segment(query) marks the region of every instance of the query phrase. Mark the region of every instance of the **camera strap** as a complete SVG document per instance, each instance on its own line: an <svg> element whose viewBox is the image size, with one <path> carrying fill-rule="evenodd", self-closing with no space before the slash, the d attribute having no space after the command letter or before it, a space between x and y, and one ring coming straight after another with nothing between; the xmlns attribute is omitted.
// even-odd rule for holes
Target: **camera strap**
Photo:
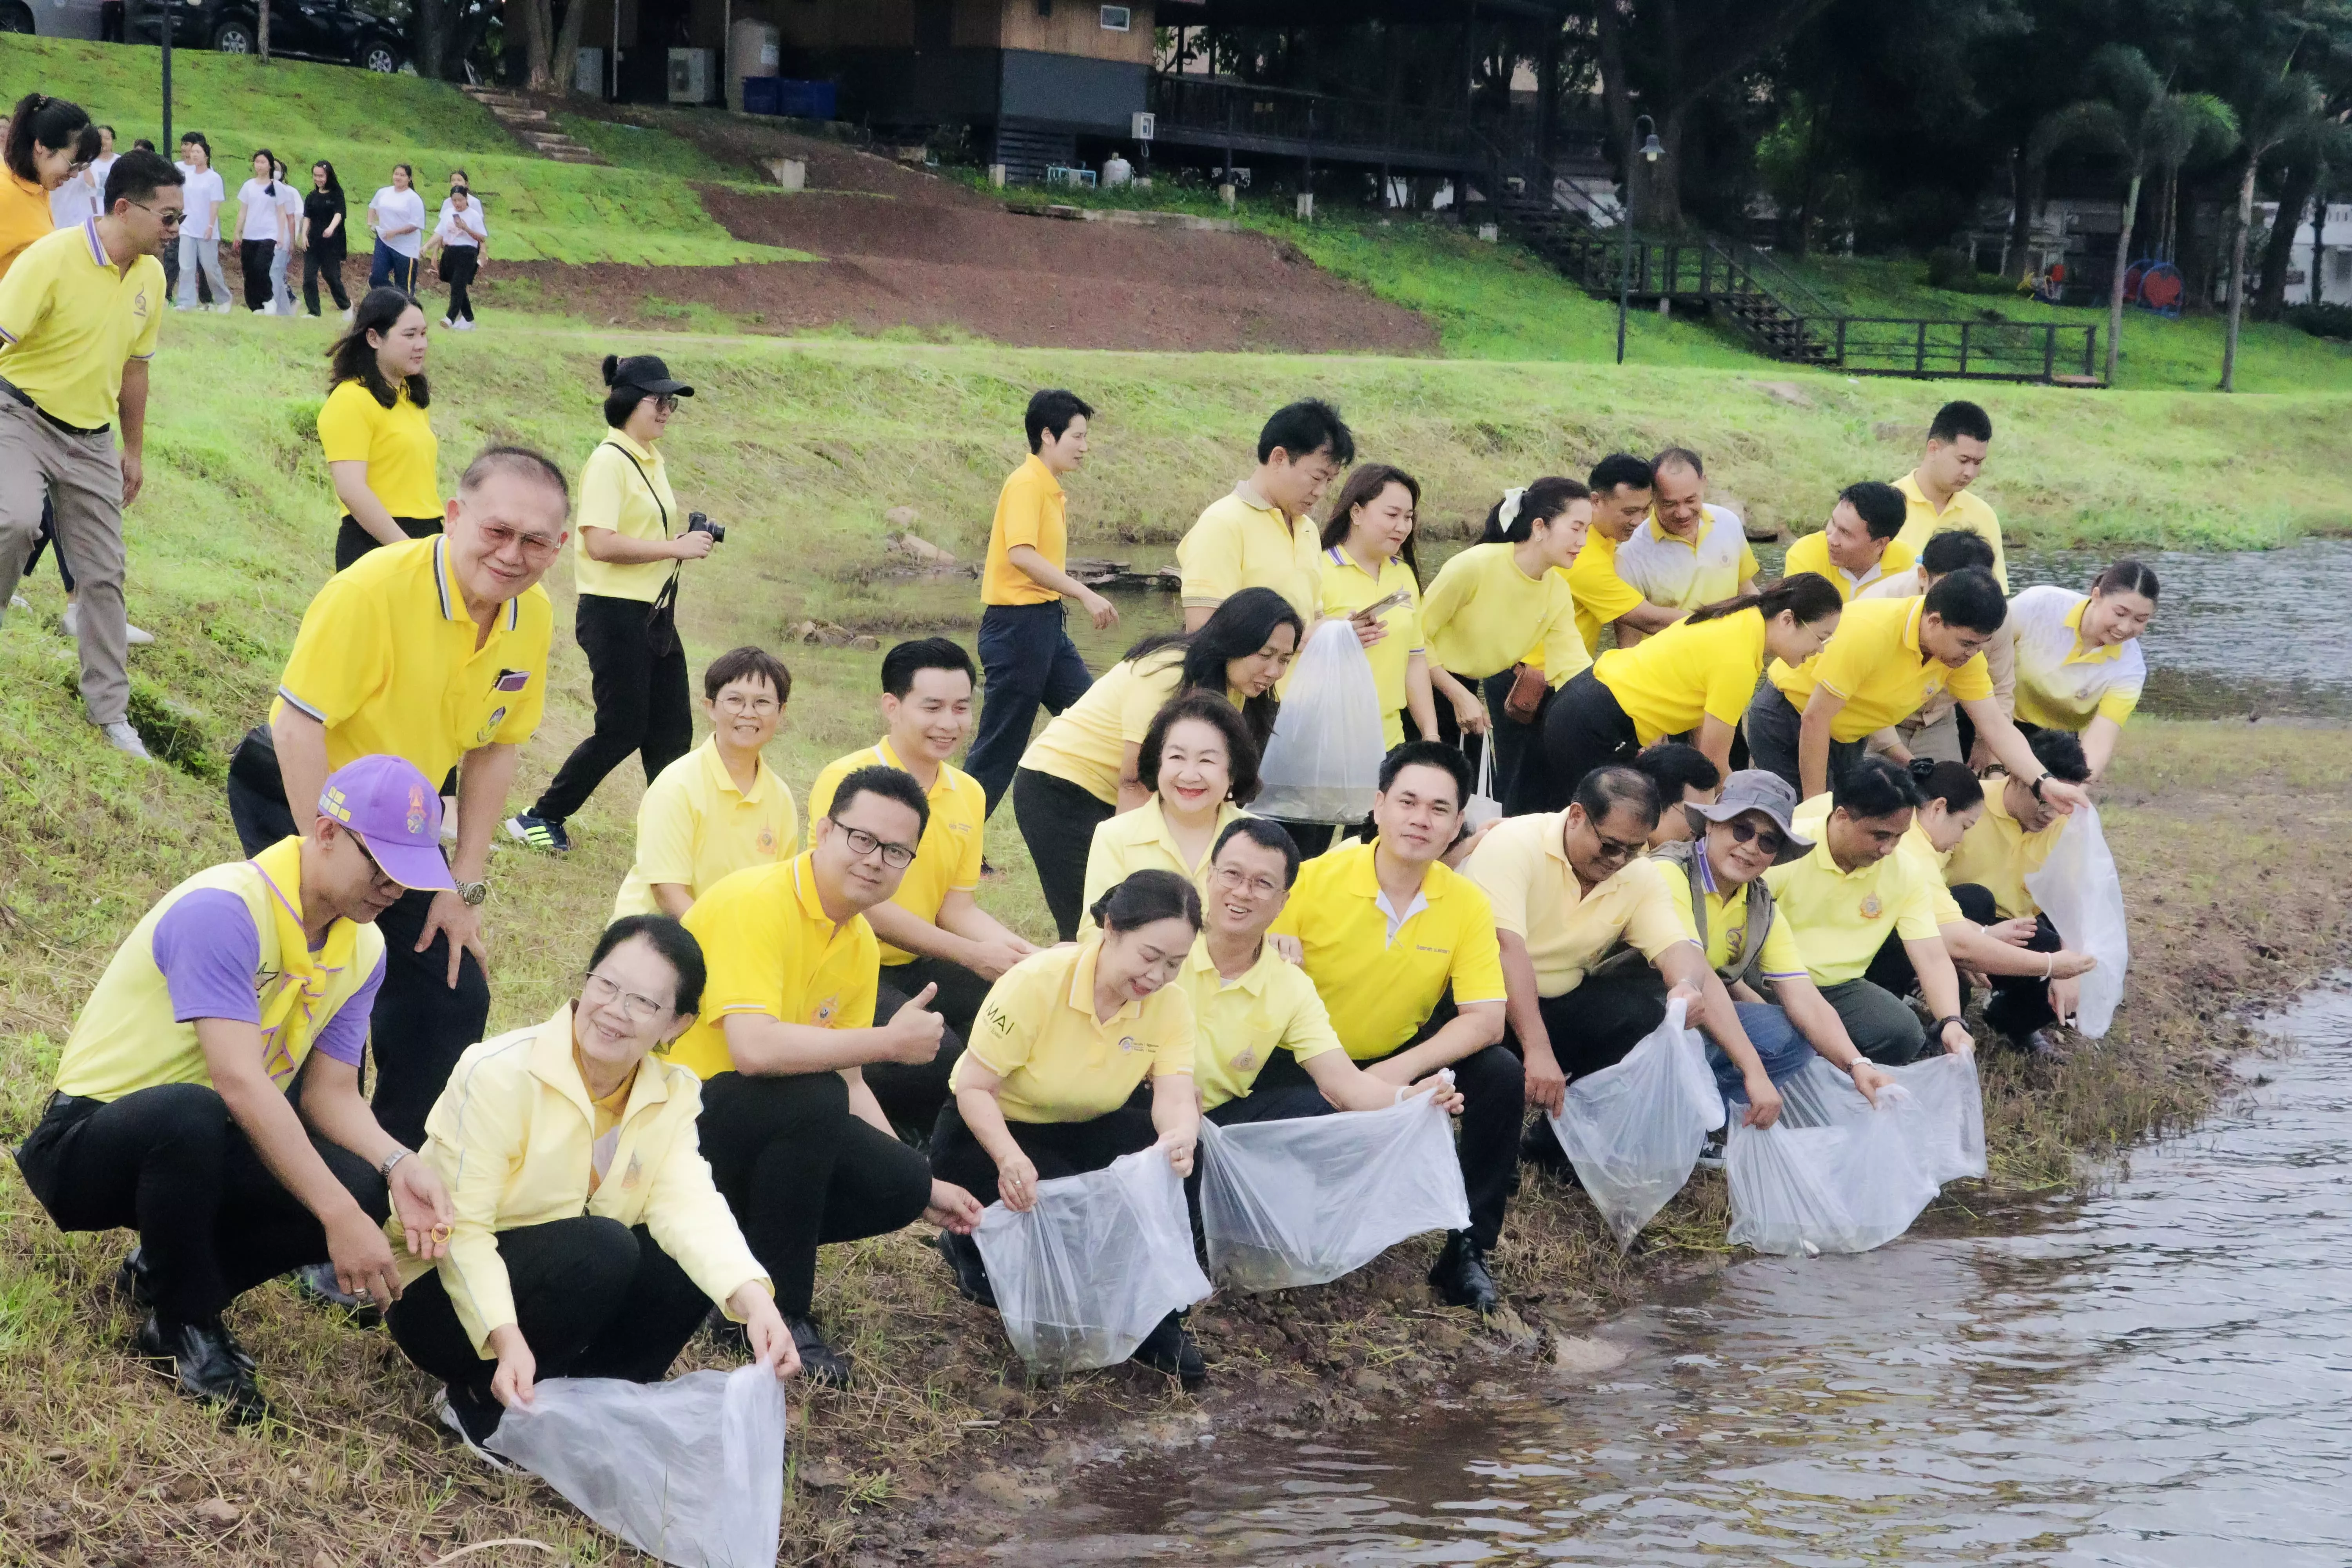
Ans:
<svg viewBox="0 0 2352 1568"><path fill-rule="evenodd" d="M656 655L666 657L677 647L675 626L675 605L683 562L674 562L668 577L650 606L647 618L648 644ZM604 444L617 451L630 463L656 504L662 521L665 541L671 537L666 504L635 457L618 443L608 440Z"/></svg>

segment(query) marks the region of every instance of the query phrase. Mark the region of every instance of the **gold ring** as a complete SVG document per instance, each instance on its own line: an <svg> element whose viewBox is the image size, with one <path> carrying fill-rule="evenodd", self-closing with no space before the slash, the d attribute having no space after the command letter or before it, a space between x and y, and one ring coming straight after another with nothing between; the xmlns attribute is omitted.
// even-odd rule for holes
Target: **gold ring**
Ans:
<svg viewBox="0 0 2352 1568"><path fill-rule="evenodd" d="M446 1223L435 1225L431 1233L431 1239L436 1243L445 1243L449 1239L451 1233L451 1226Z"/></svg>

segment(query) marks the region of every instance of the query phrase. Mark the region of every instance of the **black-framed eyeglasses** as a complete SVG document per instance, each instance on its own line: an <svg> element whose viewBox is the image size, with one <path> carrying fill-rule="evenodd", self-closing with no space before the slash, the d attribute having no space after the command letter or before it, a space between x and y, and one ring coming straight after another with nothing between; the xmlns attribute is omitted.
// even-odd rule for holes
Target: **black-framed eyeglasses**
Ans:
<svg viewBox="0 0 2352 1568"><path fill-rule="evenodd" d="M1596 832L1598 845L1594 858L1608 863L1621 863L1629 861L1643 853L1647 847L1646 842L1628 844L1601 836Z"/></svg>
<svg viewBox="0 0 2352 1568"><path fill-rule="evenodd" d="M905 869L916 857L916 848L906 845L883 840L865 829L839 823L835 823L844 832L855 858L866 858L878 852L886 864L893 868Z"/></svg>
<svg viewBox="0 0 2352 1568"><path fill-rule="evenodd" d="M1777 858L1786 846L1786 842L1779 833L1769 828L1760 827L1744 818L1736 818L1725 825L1737 843L1743 844L1760 839L1760 847L1766 855Z"/></svg>

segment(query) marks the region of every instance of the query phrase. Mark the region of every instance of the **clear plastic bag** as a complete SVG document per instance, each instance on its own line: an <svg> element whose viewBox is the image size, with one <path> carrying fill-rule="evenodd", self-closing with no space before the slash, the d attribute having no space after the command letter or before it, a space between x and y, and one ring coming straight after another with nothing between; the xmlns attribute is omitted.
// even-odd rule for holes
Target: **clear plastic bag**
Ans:
<svg viewBox="0 0 2352 1568"><path fill-rule="evenodd" d="M1616 1064L1568 1085L1561 1113L1549 1122L1622 1250L1685 1184L1701 1151L1706 1132L1725 1123L1724 1103L1698 1036L1686 1026L1686 1002L1671 1000L1664 1022Z"/></svg>
<svg viewBox="0 0 2352 1568"><path fill-rule="evenodd" d="M1344 619L1325 622L1314 634L1289 675L1284 698L1260 765L1261 792L1251 806L1258 814L1303 822L1339 824L1360 821L1370 810L1385 751L1382 717L1373 672L1351 623Z"/></svg>
<svg viewBox="0 0 2352 1568"><path fill-rule="evenodd" d="M707 1370L649 1385L613 1379L551 1379L538 1384L532 1405L509 1410L485 1446L543 1479L594 1522L640 1551L678 1568L772 1568L779 1556L787 1426L785 1393L768 1365L754 1363L728 1373Z"/></svg>
<svg viewBox="0 0 2352 1568"><path fill-rule="evenodd" d="M2066 948L2095 957L2097 966L2080 977L2078 1008L2074 1026L2088 1038L2104 1037L2122 998L2129 955L2127 928L2119 879L2095 809L2084 805L2069 814L2044 865L2023 879L2027 889L2056 927Z"/></svg>
<svg viewBox="0 0 2352 1568"><path fill-rule="evenodd" d="M1494 736L1490 731L1481 746L1473 795L1464 809L1463 816L1466 830L1475 832L1487 824L1502 817L1505 810L1495 794L1493 775Z"/></svg>
<svg viewBox="0 0 2352 1568"><path fill-rule="evenodd" d="M1416 1094L1388 1109L1223 1127L1202 1123L1202 1215L1211 1275L1221 1283L1254 1292L1326 1283L1360 1268L1400 1241L1425 1232L1467 1228L1467 1200L1448 1116L1427 1094Z"/></svg>
<svg viewBox="0 0 2352 1568"><path fill-rule="evenodd" d="M975 1236L1009 1340L1031 1368L1058 1373L1123 1363L1162 1318L1207 1296L1211 1286L1196 1261L1183 1189L1163 1150L1154 1147L1120 1157L1103 1171L1039 1182L1036 1206L1024 1215L994 1203L984 1211Z"/></svg>

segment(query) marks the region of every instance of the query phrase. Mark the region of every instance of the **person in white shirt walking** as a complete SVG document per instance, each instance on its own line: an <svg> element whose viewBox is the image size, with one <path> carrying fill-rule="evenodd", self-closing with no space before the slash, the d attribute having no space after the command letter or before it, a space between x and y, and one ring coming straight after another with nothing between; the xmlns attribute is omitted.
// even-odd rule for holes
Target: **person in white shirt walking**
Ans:
<svg viewBox="0 0 2352 1568"><path fill-rule="evenodd" d="M302 194L288 184L288 167L281 160L273 160L273 176L284 225L282 237L271 264L272 313L289 317L295 313L296 301L289 278L292 257L302 246L304 199Z"/></svg>
<svg viewBox="0 0 2352 1568"><path fill-rule="evenodd" d="M274 300L278 252L289 246L286 218L276 177L277 161L267 148L257 151L251 159L253 174L236 193L237 215L236 224L246 306L252 314L268 314Z"/></svg>
<svg viewBox="0 0 2352 1568"><path fill-rule="evenodd" d="M184 310L196 308L199 279L210 289L215 312L226 314L232 309L231 297L221 268L218 210L227 201L221 175L211 167L209 143L202 132L191 132L180 139L181 158L176 166L182 176L185 210L178 245L178 275L174 308Z"/></svg>
<svg viewBox="0 0 2352 1568"><path fill-rule="evenodd" d="M480 205L473 199L463 170L455 171L449 195L443 205L427 249L439 251L438 278L450 290L449 305L441 324L455 331L474 331L475 320L468 289L487 255L487 229Z"/></svg>
<svg viewBox="0 0 2352 1568"><path fill-rule="evenodd" d="M111 128L99 128L100 153L85 167L72 171L64 183L48 191L52 226L58 228L73 226L101 215L104 209L102 195L105 176L114 163Z"/></svg>
<svg viewBox="0 0 2352 1568"><path fill-rule="evenodd" d="M405 163L394 164L390 185L380 188L367 205L368 221L376 239L370 274L370 288L394 286L414 296L417 285L416 267L424 238L425 209L422 196L413 189L413 169Z"/></svg>

